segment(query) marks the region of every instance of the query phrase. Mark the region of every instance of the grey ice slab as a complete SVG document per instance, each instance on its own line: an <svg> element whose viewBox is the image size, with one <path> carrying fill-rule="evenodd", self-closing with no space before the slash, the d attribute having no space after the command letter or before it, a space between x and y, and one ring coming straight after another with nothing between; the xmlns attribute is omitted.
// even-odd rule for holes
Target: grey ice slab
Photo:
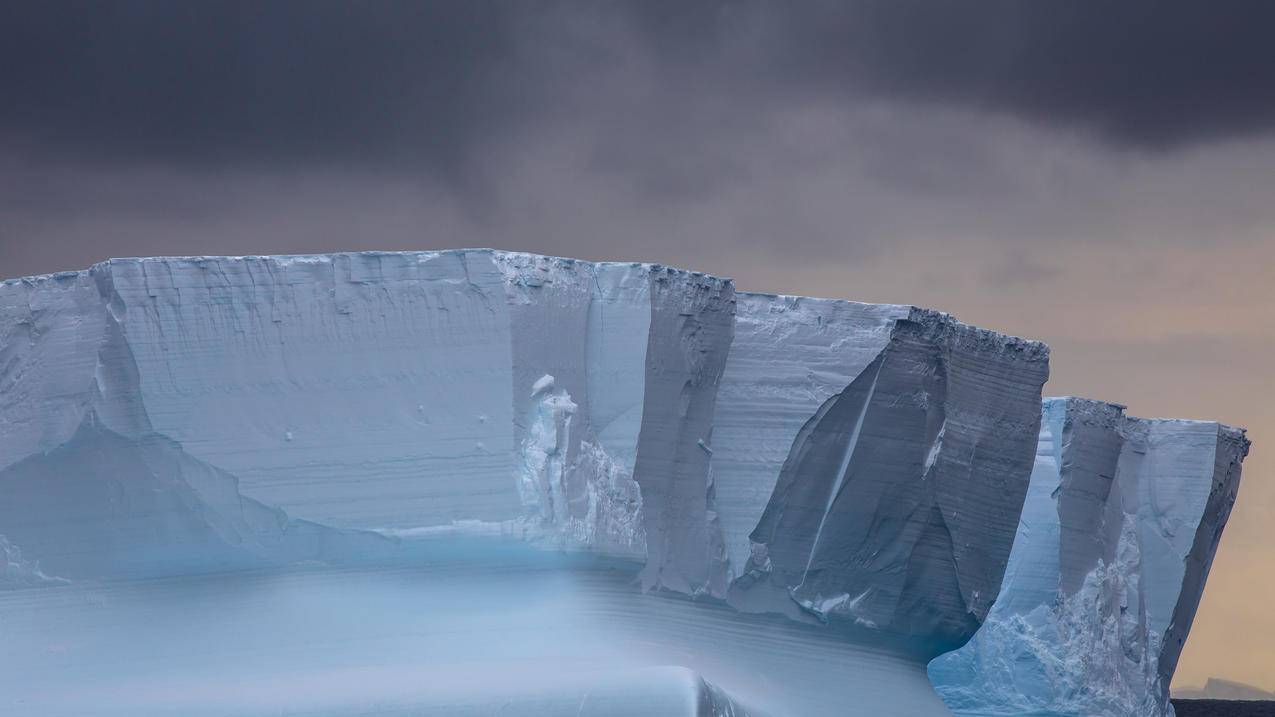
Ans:
<svg viewBox="0 0 1275 717"><path fill-rule="evenodd" d="M827 398L797 432L756 529L751 533L752 555L731 590L730 601L744 610L783 612L844 626L870 639L885 639L930 657L962 645L979 626L998 591L1020 513L1038 433L1040 391L1048 372L1046 346L968 326L937 312L913 309L906 318L890 319L888 339L872 338L878 351L839 392ZM755 390L771 390L771 378L758 375ZM867 357L853 352L846 359L856 367Z"/></svg>
<svg viewBox="0 0 1275 717"><path fill-rule="evenodd" d="M751 552L750 533L756 528L799 430L831 396L841 392L870 364L888 342L896 319L907 317L912 307L740 292L737 297L734 337L719 389L712 444L715 493L731 568L735 576L742 574Z"/></svg>
<svg viewBox="0 0 1275 717"><path fill-rule="evenodd" d="M1240 466L1249 446L1241 431L1212 422L1142 419L1125 416L1121 406L1083 399L1046 399L1036 461L1023 515L999 598L981 629L964 648L934 660L929 669L937 689L956 711L969 714L1025 712L1064 715L1114 714L1171 715L1168 689L1238 487Z"/></svg>

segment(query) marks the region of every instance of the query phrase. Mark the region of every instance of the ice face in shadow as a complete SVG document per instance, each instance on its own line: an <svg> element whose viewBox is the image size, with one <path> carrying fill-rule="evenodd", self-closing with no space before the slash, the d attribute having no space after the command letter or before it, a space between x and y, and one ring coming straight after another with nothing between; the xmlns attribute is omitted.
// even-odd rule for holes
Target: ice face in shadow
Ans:
<svg viewBox="0 0 1275 717"><path fill-rule="evenodd" d="M712 444L716 499L728 558L734 578L742 573L751 553L750 535L761 519L798 432L824 403L850 385L887 346L896 320L907 317L912 307L741 292L738 296L733 341L718 393Z"/></svg>
<svg viewBox="0 0 1275 717"><path fill-rule="evenodd" d="M338 530L303 521L290 520L282 511L241 496L236 478L188 456L177 443L155 433L131 439L102 427L91 413L70 440L50 452L29 457L0 471L0 521L8 539L40 556L39 567L19 562L15 573L28 579L48 578L44 571L63 579L105 579L255 569L312 560L344 561L360 551L365 559L392 552L392 542L375 534Z"/></svg>
<svg viewBox="0 0 1275 717"><path fill-rule="evenodd" d="M635 473L643 494L648 550L643 586L693 595L724 595L728 573L719 523L716 517L710 461L710 449L718 386L732 338L735 303L733 286L719 278L664 269L652 271L652 319L646 366L646 389Z"/></svg>
<svg viewBox="0 0 1275 717"><path fill-rule="evenodd" d="M1009 338L964 325L936 312L910 310L905 318L890 318L886 335L878 315L864 314L859 331L871 335L878 352L866 365L856 353L849 356L858 373L841 391L826 399L795 435L787 458L775 472L725 478L774 481L773 493L751 537L752 553L731 594L732 603L747 609L794 613L798 608L817 619L900 645L927 658L961 645L977 629L997 592L1021 508L1038 424L1039 391L1047 375L1047 350L1040 344ZM753 394L774 389L769 376L749 376ZM736 445L717 447L726 458Z"/></svg>
<svg viewBox="0 0 1275 717"><path fill-rule="evenodd" d="M1121 406L1068 397L1045 401L1035 468L1001 594L982 628L964 648L932 661L929 672L937 690L958 714L1169 715L1168 687L1201 596L1208 570L1237 492L1241 463L1249 446L1241 431L1210 422L1126 418Z"/></svg>

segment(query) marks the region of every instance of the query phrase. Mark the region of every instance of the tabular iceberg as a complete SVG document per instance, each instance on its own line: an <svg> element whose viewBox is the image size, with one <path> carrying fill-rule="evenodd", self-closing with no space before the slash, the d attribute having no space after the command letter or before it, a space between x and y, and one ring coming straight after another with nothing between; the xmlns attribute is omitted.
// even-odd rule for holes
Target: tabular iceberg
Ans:
<svg viewBox="0 0 1275 717"><path fill-rule="evenodd" d="M1124 416L1123 406L1083 399L1062 398L1045 401L1038 451L1026 502L1001 592L985 623L967 646L933 661L929 671L936 688L954 710L972 714L1145 715L1173 714L1167 690L1201 596L1217 544L1236 497L1242 461L1250 446L1242 431L1212 422L1142 419Z"/></svg>
<svg viewBox="0 0 1275 717"><path fill-rule="evenodd" d="M220 694L208 704L176 703L148 688L120 693L135 673L106 671L93 648L44 664L41 656L77 601L154 605L115 582L247 569L282 577L244 579L251 608L209 620L241 626L250 645L279 642L308 661L291 671L317 677L337 668L296 645L300 628L283 628L296 614L312 616L348 648L364 639L454 686L488 669L498 670L520 710L566 701L601 667L659 675L650 704L693 704L687 714L843 714L848 699L861 700L865 715L945 714L925 678L926 661L998 630L997 615L1064 573L1041 562L1035 581L1019 576L1025 544L1020 511L1040 511L1038 435L1053 430L1051 403L1041 421L1041 390L1049 372L1047 346L962 324L946 314L912 307L736 292L731 280L649 264L598 263L490 250L113 260L80 271L0 282L0 586L44 586L53 599L0 598L0 610L24 615L26 660L0 666L14 699L53 715L115 700L119 712L342 712L363 693L336 690L337 677L295 691L313 702L276 704L278 691ZM1131 528L1177 541L1157 553L1136 539L1143 560L1190 559L1138 593L1163 640L1183 639L1216 541L1184 539L1165 518L1219 530L1229 504L1179 492L1162 512L1163 491ZM417 683L396 668L355 680L397 707L447 715L460 703L399 689ZM1201 454L1186 449L1126 470L1173 485ZM1068 555L1067 586L1111 564L1108 541ZM359 621L360 605L373 605L381 619L419 625L420 645ZM429 583L404 592L400 579L356 572L390 566L427 572ZM199 636L207 655L245 653L237 632ZM347 577L294 576L283 567L340 565ZM648 689L609 675L597 677L598 695ZM1160 445L1156 425L1120 433L1128 445ZM207 589L198 577L164 588L177 597ZM264 580L293 602L258 604ZM77 615L84 630L111 631L109 606L97 622ZM1109 447L1086 435L1066 444L1085 453ZM1163 646L1156 675L1170 675L1177 652ZM1238 433L1214 431L1226 439L1238 478ZM184 657L155 664L152 673L176 675ZM1086 592L1111 600L1110 580ZM480 683L457 700L491 691ZM473 628L458 641L457 620Z"/></svg>

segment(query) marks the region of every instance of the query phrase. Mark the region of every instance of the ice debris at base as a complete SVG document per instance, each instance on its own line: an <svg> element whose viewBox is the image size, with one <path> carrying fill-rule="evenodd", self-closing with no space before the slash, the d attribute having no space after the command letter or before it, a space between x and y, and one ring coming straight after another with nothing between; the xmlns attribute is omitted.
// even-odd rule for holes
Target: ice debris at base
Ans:
<svg viewBox="0 0 1275 717"><path fill-rule="evenodd" d="M0 535L0 589L30 586L52 583L68 582L64 579L45 574L38 563L25 560L19 547L10 543L5 536Z"/></svg>
<svg viewBox="0 0 1275 717"><path fill-rule="evenodd" d="M1250 445L1239 430L1209 422L1125 417L1122 406L1082 399L1064 398L1046 400L1034 470L1006 575L998 599L980 630L965 647L932 661L929 671L938 692L955 711L968 714L1171 715L1168 688L1203 590L1211 562L1237 493L1241 463Z"/></svg>
<svg viewBox="0 0 1275 717"><path fill-rule="evenodd" d="M1025 540L1019 513L1038 510L1032 462L1041 430L1040 392L1049 372L1047 346L962 324L946 314L907 306L736 292L731 280L651 264L601 263L488 250L295 256L116 259L79 271L0 282L0 527L6 558L3 585L32 582L32 576L95 580L275 566L304 561L369 564L428 541L503 541L630 564L645 591L792 621L921 662L995 630L1007 593L1001 580ZM1137 614L1169 621L1145 639L1184 639L1215 543L1174 532L1183 504L1196 511L1193 524L1220 532L1227 508L1173 488L1189 478L1174 452L1137 470L1166 486L1148 511L1115 526L1081 577L1067 571L1066 590L1106 606L1136 593ZM1156 571L1165 583L1131 585L1129 564L1187 556L1188 564ZM1023 678L1045 692L1066 682L1051 666ZM1015 585L1063 584L1062 564L1035 582L1011 572ZM1166 683L1178 652L1165 646L1153 674ZM1156 423L1121 440L1157 446ZM1147 531L1172 545L1152 551ZM1067 444L1087 456L1086 436Z"/></svg>
<svg viewBox="0 0 1275 717"><path fill-rule="evenodd" d="M632 475L632 470L613 458L596 441L572 440L574 431L585 429L576 419L579 407L564 390L556 386L553 376L547 374L533 384L532 394L535 401L524 423L525 435L519 445L519 491L524 510L523 525L527 536L554 541L562 547L587 546L609 555L639 558L646 554L645 529L641 522L642 502L640 490Z"/></svg>

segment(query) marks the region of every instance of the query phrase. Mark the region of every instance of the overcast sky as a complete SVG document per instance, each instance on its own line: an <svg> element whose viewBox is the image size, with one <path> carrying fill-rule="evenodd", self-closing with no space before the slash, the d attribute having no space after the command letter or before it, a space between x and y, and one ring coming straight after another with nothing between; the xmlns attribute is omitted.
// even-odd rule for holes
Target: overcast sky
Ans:
<svg viewBox="0 0 1275 717"><path fill-rule="evenodd" d="M930 305L974 323L1048 341L1054 348L1049 393L1082 395L1128 403L1131 413L1217 419L1248 426L1256 447L1176 684L1218 675L1275 688L1275 410L1270 364L1275 336L1275 2L885 1L873 2L455 2L0 2L0 278L82 267L111 256L269 253L491 246L589 258L653 260L735 277L740 288Z"/></svg>

